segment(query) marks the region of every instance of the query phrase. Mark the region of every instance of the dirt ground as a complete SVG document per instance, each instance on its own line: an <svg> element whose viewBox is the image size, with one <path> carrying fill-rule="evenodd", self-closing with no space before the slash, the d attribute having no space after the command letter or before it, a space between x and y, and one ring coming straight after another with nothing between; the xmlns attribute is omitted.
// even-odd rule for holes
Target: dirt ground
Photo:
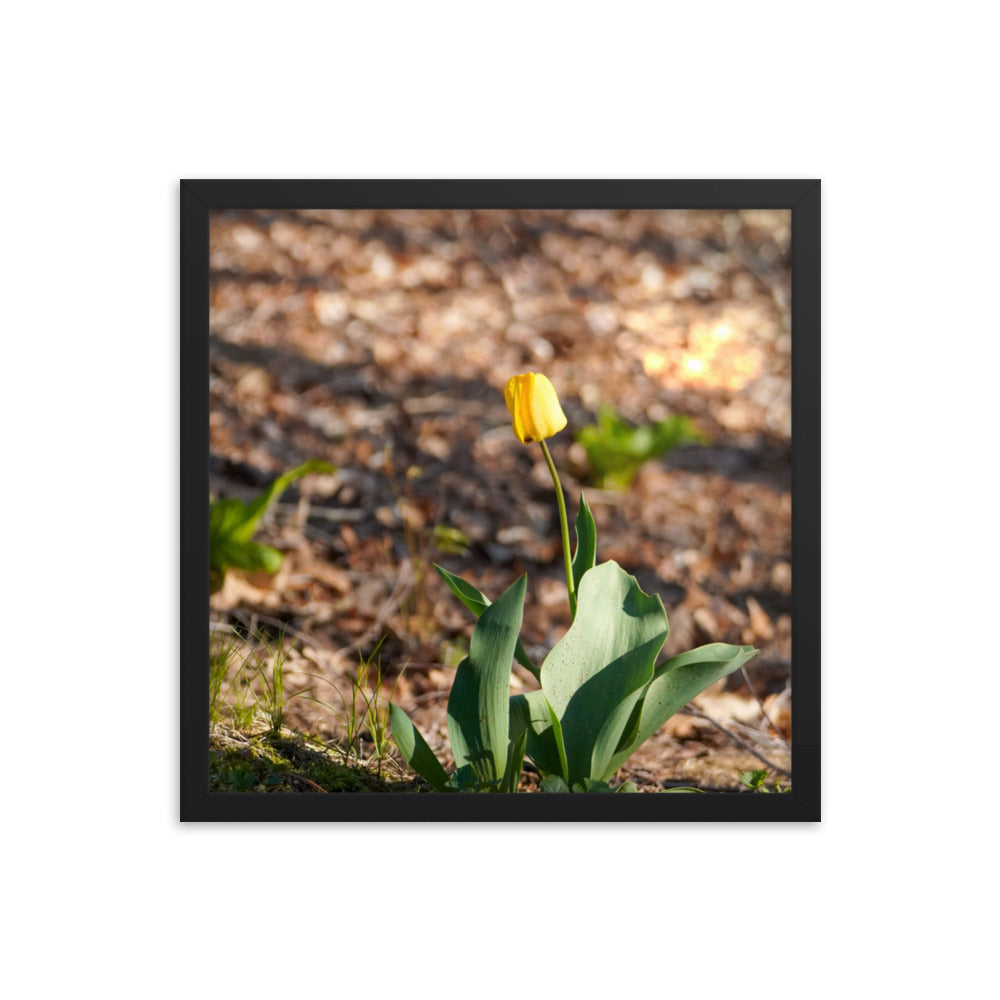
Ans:
<svg viewBox="0 0 1000 1000"><path fill-rule="evenodd" d="M679 783L738 790L737 770L773 764L772 778L790 769L791 592L790 215L785 211L350 211L214 212L211 220L210 429L211 495L249 498L282 472L312 457L328 460L338 471L302 479L276 505L256 536L286 553L275 578L230 573L209 612L215 634L231 626L288 639L285 684L289 725L331 742L343 738L343 703L360 660L375 651L388 690L448 764L445 708L455 665L466 648L473 621L430 566L437 561L495 598L523 572L529 573L523 639L537 664L569 625L556 505L541 449L515 439L502 392L509 376L529 370L547 373L555 385L570 424L548 443L563 479L571 520L584 490L598 525L598 561L616 559L649 592L661 594L671 625L663 656L711 641L754 644L761 654L667 723L619 772L648 792ZM576 431L593 422L602 403L635 425L686 414L709 442L680 447L644 465L624 492L597 488ZM517 666L511 690L536 686L530 674Z"/></svg>

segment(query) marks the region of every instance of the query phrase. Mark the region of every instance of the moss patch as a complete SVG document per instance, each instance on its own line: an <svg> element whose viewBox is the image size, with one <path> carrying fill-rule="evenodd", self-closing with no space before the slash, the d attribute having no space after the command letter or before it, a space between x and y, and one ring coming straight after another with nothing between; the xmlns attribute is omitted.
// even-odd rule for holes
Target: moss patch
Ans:
<svg viewBox="0 0 1000 1000"><path fill-rule="evenodd" d="M323 745L287 731L254 735L218 728L210 734L210 791L226 793L242 792L325 793L412 792L423 790L424 783L418 780L392 781L380 777L363 766L352 766L342 763Z"/></svg>

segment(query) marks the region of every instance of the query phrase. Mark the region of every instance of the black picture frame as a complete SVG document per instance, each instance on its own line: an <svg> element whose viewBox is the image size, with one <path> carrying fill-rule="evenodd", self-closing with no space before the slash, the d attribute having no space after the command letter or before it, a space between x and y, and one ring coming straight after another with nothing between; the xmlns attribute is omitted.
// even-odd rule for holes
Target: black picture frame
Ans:
<svg viewBox="0 0 1000 1000"><path fill-rule="evenodd" d="M180 184L181 321L180 336L180 583L180 819L188 821L819 821L820 809L820 181L814 180L183 180ZM784 209L791 210L792 350L792 524L793 718L791 791L782 794L588 795L304 794L300 795L226 794L209 792L208 607L209 391L209 213L214 209L365 208L507 208Z"/></svg>

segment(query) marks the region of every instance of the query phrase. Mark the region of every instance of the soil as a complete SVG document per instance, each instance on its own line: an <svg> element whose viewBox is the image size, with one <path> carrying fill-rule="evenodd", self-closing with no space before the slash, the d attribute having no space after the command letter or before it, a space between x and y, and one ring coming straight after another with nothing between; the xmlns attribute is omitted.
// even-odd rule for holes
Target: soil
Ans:
<svg viewBox="0 0 1000 1000"><path fill-rule="evenodd" d="M569 426L548 442L563 481L571 519L584 491L598 525L598 560L615 559L666 605L671 628L663 656L713 641L754 644L759 656L673 718L620 771L647 792L678 784L739 791L738 771L771 765L771 780L790 770L791 603L790 216L786 211L216 211L211 217L210 468L212 497L251 498L277 475L313 457L331 462L337 472L300 479L276 503L255 536L286 554L276 576L230 573L210 604L213 636L235 627L259 653L284 635L286 725L332 744L345 740L345 713L361 661L382 674L381 703L391 695L450 766L444 713L455 666L467 647L473 621L431 567L436 561L495 598L523 572L529 573L522 640L538 664L569 625L556 505L541 449L514 438L502 391L510 375L529 370L547 373L558 392ZM627 490L596 488L587 455L573 435L595 420L602 404L636 426L683 414L705 435L706 443L681 446L641 466ZM537 686L531 674L516 666L512 691Z"/></svg>

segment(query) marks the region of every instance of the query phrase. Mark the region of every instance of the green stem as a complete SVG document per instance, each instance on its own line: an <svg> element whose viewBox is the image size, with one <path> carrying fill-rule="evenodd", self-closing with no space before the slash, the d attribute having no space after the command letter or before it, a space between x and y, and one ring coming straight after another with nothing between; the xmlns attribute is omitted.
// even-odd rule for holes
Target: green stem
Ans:
<svg viewBox="0 0 1000 1000"><path fill-rule="evenodd" d="M559 513L569 602L571 613L571 617L575 619L577 605L576 594L574 585L567 516L563 492L556 469L544 439L539 441L554 483Z"/></svg>

